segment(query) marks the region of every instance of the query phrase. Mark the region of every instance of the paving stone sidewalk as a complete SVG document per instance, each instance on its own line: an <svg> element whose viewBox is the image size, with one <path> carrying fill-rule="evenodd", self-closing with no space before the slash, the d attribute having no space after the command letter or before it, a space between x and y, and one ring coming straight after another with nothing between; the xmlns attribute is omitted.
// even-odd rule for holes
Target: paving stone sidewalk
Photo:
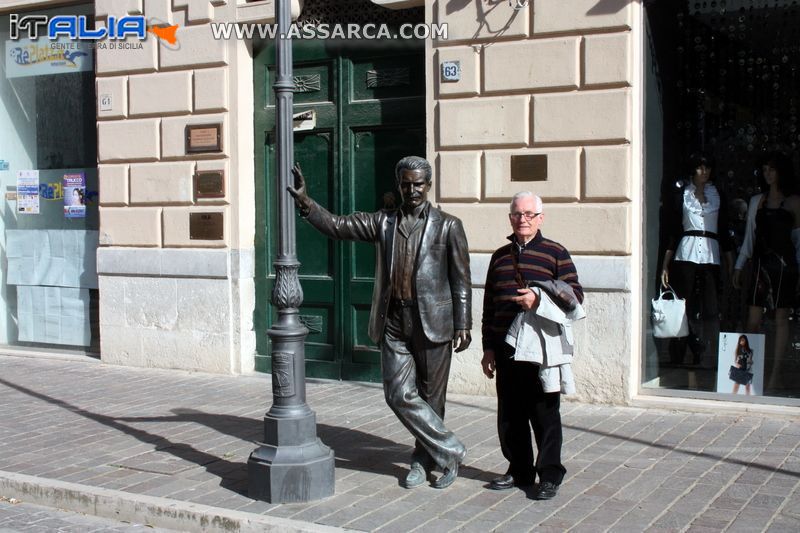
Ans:
<svg viewBox="0 0 800 533"><path fill-rule="evenodd" d="M386 405L379 385L314 380L307 385L307 401L317 415L319 436L336 454L336 488L334 497L313 503L273 505L247 498L246 460L262 433L262 417L271 402L270 379L265 375L239 377L113 366L96 363L0 356L0 471L159 498L355 530L390 532L425 531L587 531L741 531L800 532L800 420L789 416L725 415L566 403L561 406L565 428L564 461L569 473L555 501L535 502L526 490L488 491L488 481L506 469L495 432L495 399L453 394L448 397L446 423L467 445L469 452L456 484L442 491L425 486L408 491L400 486L414 442Z"/></svg>

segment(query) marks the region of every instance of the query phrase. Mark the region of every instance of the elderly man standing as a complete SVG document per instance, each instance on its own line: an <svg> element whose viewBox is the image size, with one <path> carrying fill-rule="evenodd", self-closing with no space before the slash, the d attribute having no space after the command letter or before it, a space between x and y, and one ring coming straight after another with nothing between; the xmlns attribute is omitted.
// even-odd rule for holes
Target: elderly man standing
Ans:
<svg viewBox="0 0 800 533"><path fill-rule="evenodd" d="M402 202L401 209L338 216L330 213L307 196L303 174L298 165L294 167L295 187L288 187L303 217L324 235L336 239L372 242L376 244L376 272L369 326L369 337L380 346L383 383L387 404L416 439L410 470L402 484L409 489L423 484L434 466L438 465L444 473L432 483L435 488L445 488L456 480L459 465L466 455L466 448L443 424L447 385L453 347L458 352L467 348L471 341L471 284L467 240L460 220L432 206L427 200L432 178L431 167L425 159L409 155L397 163L395 173Z"/></svg>
<svg viewBox="0 0 800 533"><path fill-rule="evenodd" d="M539 229L544 219L542 200L531 192L520 192L511 201L509 218L513 233L508 238L511 242L495 251L490 261L485 288L482 329L484 355L481 362L484 374L491 379L497 371L498 430L502 453L509 462L507 473L491 481L490 488L500 490L533 484L538 474L539 482L536 499L550 499L555 496L566 472L561 462L562 432L560 413L560 393L542 385L546 381L540 365L521 360L507 340L510 329L520 313L533 310L535 315L544 297L541 287L557 288L546 298L573 307L583 301L583 291L574 265L568 251L558 243L543 237ZM535 463L530 432L532 426L539 455Z"/></svg>

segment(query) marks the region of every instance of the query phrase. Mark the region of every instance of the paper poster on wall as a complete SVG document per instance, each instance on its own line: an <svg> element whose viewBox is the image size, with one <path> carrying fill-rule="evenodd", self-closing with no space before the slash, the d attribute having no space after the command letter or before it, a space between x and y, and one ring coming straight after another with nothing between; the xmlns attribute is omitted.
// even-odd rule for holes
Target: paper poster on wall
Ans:
<svg viewBox="0 0 800 533"><path fill-rule="evenodd" d="M25 38L5 41L5 54L6 78L14 78L32 76L60 74L94 70L92 43L83 41L74 41L62 36L56 40L42 39L35 41Z"/></svg>
<svg viewBox="0 0 800 533"><path fill-rule="evenodd" d="M17 212L20 214L39 214L39 170L21 170L17 172Z"/></svg>
<svg viewBox="0 0 800 533"><path fill-rule="evenodd" d="M765 336L760 334L733 332L720 332L719 339L718 366L717 384L716 391L722 393L728 393L744 395L763 395L764 360L765 350Z"/></svg>
<svg viewBox="0 0 800 533"><path fill-rule="evenodd" d="M95 230L5 230L7 265L6 282L10 285L45 285L67 287L98 288L98 283L96 261L99 233Z"/></svg>
<svg viewBox="0 0 800 533"><path fill-rule="evenodd" d="M63 178L64 214L65 218L85 218L86 214L86 207L85 203L86 193L86 184L85 175L82 171L81 173L65 174Z"/></svg>
<svg viewBox="0 0 800 533"><path fill-rule="evenodd" d="M17 286L19 341L69 345L88 346L91 340L89 303L90 297L88 289L32 286Z"/></svg>

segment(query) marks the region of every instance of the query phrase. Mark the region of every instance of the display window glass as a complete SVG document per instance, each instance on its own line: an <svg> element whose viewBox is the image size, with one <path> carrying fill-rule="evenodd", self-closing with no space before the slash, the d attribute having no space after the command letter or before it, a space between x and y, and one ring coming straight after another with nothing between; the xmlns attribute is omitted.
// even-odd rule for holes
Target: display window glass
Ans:
<svg viewBox="0 0 800 533"><path fill-rule="evenodd" d="M732 399L741 401L791 403L800 397L800 189L798 182L798 147L800 143L800 5L792 1L763 2L738 0L698 1L654 1L646 4L645 47L645 202L648 221L645 238L645 302L641 390L646 393ZM684 304L686 325L666 332L665 322L675 311L662 312L650 302L668 287Z"/></svg>
<svg viewBox="0 0 800 533"><path fill-rule="evenodd" d="M97 183L94 51L90 46L64 38L52 42L44 34L36 39L11 35L10 14L0 17L0 45L3 51L3 69L0 75L0 281L0 346L42 349L71 350L90 353L99 351L98 312L98 280L96 270L96 253L98 241L98 187ZM89 5L39 11L14 13L19 16L34 15L91 15L93 8Z"/></svg>

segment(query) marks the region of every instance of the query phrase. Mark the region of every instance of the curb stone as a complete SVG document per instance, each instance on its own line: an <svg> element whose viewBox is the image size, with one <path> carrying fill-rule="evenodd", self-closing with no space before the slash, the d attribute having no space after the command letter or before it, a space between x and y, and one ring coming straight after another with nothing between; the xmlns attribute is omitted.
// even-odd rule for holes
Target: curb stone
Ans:
<svg viewBox="0 0 800 533"><path fill-rule="evenodd" d="M231 532L246 533L266 532L295 533L329 533L355 531L283 518L225 509L211 506L137 494L9 472L0 471L0 495L34 504L117 520L182 531L199 531L211 533L227 533Z"/></svg>

